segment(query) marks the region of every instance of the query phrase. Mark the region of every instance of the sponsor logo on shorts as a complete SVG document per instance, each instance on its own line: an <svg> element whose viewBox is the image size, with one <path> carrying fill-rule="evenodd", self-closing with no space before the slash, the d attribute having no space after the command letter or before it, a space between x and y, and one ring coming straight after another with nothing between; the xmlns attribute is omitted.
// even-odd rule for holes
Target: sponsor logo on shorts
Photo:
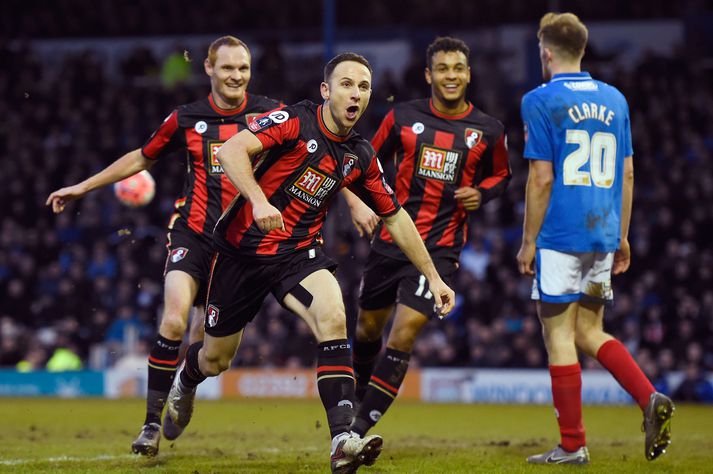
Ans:
<svg viewBox="0 0 713 474"><path fill-rule="evenodd" d="M455 182L461 155L460 151L447 150L433 146L429 146L424 144L421 148L418 161L417 175L424 178L429 178L451 183Z"/></svg>
<svg viewBox="0 0 713 474"><path fill-rule="evenodd" d="M346 406L352 408L353 408L353 405L351 401L345 399L338 402L338 406Z"/></svg>
<svg viewBox="0 0 713 474"><path fill-rule="evenodd" d="M223 141L209 141L208 144L210 160L210 174L223 174L224 172L223 168L219 162L217 158L217 154L219 150L225 142Z"/></svg>
<svg viewBox="0 0 713 474"><path fill-rule="evenodd" d="M483 135L482 131L472 128L466 128L464 138L465 142L469 149L471 149L480 144Z"/></svg>
<svg viewBox="0 0 713 474"><path fill-rule="evenodd" d="M378 422L381 417L382 417L382 413L380 411L376 410L372 410L369 412L369 416L372 421L377 422Z"/></svg>
<svg viewBox="0 0 713 474"><path fill-rule="evenodd" d="M599 282L595 282L589 281L587 285L585 292L588 296L601 299L608 300L613 298L613 293L610 281Z"/></svg>
<svg viewBox="0 0 713 474"><path fill-rule="evenodd" d="M189 251L188 249L183 247L182 247L177 248L172 250L170 255L170 259L172 263L176 263L184 259Z"/></svg>
<svg viewBox="0 0 713 474"><path fill-rule="evenodd" d="M210 304L207 309L207 314L206 312L207 318L208 326L213 327L217 325L219 317L219 309L215 306L211 304Z"/></svg>
<svg viewBox="0 0 713 474"><path fill-rule="evenodd" d="M291 194L310 205L314 207L321 207L325 199L336 185L337 180L311 167L308 167L300 176L288 189Z"/></svg>

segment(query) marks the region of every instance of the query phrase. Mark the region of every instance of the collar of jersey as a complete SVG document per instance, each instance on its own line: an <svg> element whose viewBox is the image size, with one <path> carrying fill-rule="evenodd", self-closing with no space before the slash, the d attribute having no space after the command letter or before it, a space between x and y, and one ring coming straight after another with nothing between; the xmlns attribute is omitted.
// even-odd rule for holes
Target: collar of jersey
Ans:
<svg viewBox="0 0 713 474"><path fill-rule="evenodd" d="M212 94L213 93L209 94L208 98L211 108L216 112L221 115L226 116L230 116L238 114L244 111L246 107L248 100L248 94L249 93L245 92L244 99L242 103L237 108L233 109L224 109L219 107L214 101Z"/></svg>
<svg viewBox="0 0 713 474"><path fill-rule="evenodd" d="M459 114L453 115L446 114L437 110L434 105L432 99L429 99L429 106L432 113L438 117L449 120L459 120L464 118L469 115L473 111L473 107L472 103L468 103L468 108L463 112Z"/></svg>
<svg viewBox="0 0 713 474"><path fill-rule="evenodd" d="M587 72L581 72L577 73L563 73L557 74L553 76L550 82L560 81L567 80L569 81L574 80L592 80L591 75Z"/></svg>
<svg viewBox="0 0 713 474"><path fill-rule="evenodd" d="M323 106L319 104L317 111L318 124L321 130L326 136L329 139L336 142L344 142L348 140L352 136L353 132L351 130L347 135L343 136L335 134L329 130L323 120L322 115L322 110Z"/></svg>

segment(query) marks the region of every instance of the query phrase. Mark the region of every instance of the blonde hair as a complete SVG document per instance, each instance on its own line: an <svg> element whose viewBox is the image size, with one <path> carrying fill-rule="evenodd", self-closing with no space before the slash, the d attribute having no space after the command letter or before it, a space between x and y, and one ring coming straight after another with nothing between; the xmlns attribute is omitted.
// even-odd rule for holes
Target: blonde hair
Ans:
<svg viewBox="0 0 713 474"><path fill-rule="evenodd" d="M217 51L221 46L225 46L244 47L250 56L250 50L244 42L237 38L233 36L227 35L229 36L223 36L213 41L210 45L208 49L208 54L207 58L211 65L215 65L215 62L217 58Z"/></svg>
<svg viewBox="0 0 713 474"><path fill-rule="evenodd" d="M588 38L588 29L574 13L564 13L560 14L549 12L542 17L537 35L538 39L545 45L557 50L561 54L567 56L571 59L582 59Z"/></svg>

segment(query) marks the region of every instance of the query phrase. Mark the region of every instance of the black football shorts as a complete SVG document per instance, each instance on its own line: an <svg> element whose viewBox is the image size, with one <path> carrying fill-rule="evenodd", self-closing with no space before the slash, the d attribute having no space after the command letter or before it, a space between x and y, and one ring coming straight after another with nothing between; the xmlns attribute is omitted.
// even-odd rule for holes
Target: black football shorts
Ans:
<svg viewBox="0 0 713 474"><path fill-rule="evenodd" d="M285 297L305 278L318 270L326 269L333 273L338 265L323 253L318 247L299 251L276 263L263 263L256 259L239 259L222 252L216 253L208 287L208 294L205 318L205 333L215 337L227 336L239 332L251 321L259 311L267 295L271 292L281 305Z"/></svg>
<svg viewBox="0 0 713 474"><path fill-rule="evenodd" d="M193 305L204 305L207 293L207 284L214 251L211 242L187 228L178 225L169 231L166 245L168 253L164 271L164 277L169 272L174 270L183 271L199 281L199 290Z"/></svg>
<svg viewBox="0 0 713 474"><path fill-rule="evenodd" d="M435 300L429 288L428 280L416 268L411 262L395 259L372 251L368 257L361 283L359 299L360 307L365 310L377 310L386 308L394 304L402 304L425 315L430 319L436 315L435 306ZM434 264L444 282L451 288L452 278L458 267L457 262L450 259L434 258Z"/></svg>

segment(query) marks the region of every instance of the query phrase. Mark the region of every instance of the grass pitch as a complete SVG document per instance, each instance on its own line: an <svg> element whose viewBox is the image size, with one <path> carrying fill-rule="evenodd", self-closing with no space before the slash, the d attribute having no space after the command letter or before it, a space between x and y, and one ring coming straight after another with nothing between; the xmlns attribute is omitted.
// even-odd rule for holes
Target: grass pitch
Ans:
<svg viewBox="0 0 713 474"><path fill-rule="evenodd" d="M173 442L162 439L159 456L148 459L130 454L130 446L143 420L144 401L140 400L111 400L0 399L0 472L142 473L306 473L329 472L328 453L329 435L320 401L251 400L229 401L198 401L191 424L180 438ZM664 456L652 463L644 459L643 435L640 431L641 415L637 407L585 407L584 416L592 462L586 467L530 466L523 461L527 455L552 448L558 441L553 409L547 406L454 405L431 405L398 400L374 431L384 437L384 451L374 466L361 468L359 473L515 473L576 471L589 473L688 472L713 472L713 407L683 405L677 407L673 421L673 442Z"/></svg>

